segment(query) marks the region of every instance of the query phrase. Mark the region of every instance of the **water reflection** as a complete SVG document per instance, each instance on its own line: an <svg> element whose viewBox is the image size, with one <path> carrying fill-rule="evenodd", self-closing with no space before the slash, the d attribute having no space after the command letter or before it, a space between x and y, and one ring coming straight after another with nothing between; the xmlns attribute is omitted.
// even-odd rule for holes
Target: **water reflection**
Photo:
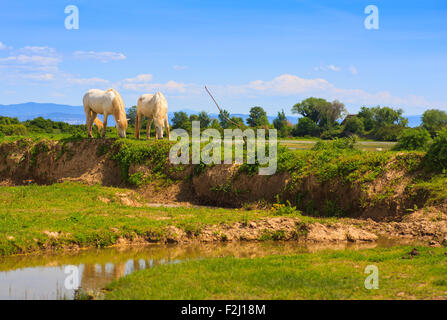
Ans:
<svg viewBox="0 0 447 320"><path fill-rule="evenodd" d="M79 271L79 285L85 291L96 291L104 287L113 280L119 278L135 271L170 263L177 263L185 260L232 256L242 258L251 258L269 255L284 255L315 251L324 249L351 250L393 245L397 243L381 241L377 243L355 244L324 244L306 245L292 242L232 243L217 244L173 245L151 245L135 247L84 250L70 253L45 255L26 255L0 258L0 299L74 299L74 289L66 289L64 283L67 277L64 271L65 266L72 265L77 266Z"/></svg>

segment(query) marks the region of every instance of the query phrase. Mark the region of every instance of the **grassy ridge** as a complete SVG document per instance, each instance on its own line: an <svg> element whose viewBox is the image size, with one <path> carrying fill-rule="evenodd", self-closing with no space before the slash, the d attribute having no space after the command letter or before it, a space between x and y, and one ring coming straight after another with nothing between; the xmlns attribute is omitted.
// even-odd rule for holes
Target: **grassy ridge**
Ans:
<svg viewBox="0 0 447 320"><path fill-rule="evenodd" d="M405 299L447 299L447 281L445 277L447 270L447 256L443 254L446 248L419 248L420 255L412 258L407 258L412 247L396 247L387 249L371 249L355 251L327 251L286 256L272 256L251 259L221 258L184 262L179 264L158 266L131 274L112 283L106 293L105 299L394 299L398 298ZM368 275L364 273L367 265L376 265L379 271L379 290L366 290L363 283Z"/></svg>
<svg viewBox="0 0 447 320"><path fill-rule="evenodd" d="M276 215L271 211L266 210L248 211L244 210L224 209L168 207L134 207L122 205L117 195L130 190L98 186L89 186L78 183L63 183L46 186L39 186L35 185L14 187L0 187L0 255L7 255L30 252L47 248L62 249L67 246L76 245L82 247L103 247L113 245L121 236L130 240L138 236L142 237L148 241L157 241L165 236L167 227L175 226L187 232L200 233L202 226L224 223L245 222ZM98 199L106 199L111 202L103 203ZM298 212L288 216L300 216Z"/></svg>

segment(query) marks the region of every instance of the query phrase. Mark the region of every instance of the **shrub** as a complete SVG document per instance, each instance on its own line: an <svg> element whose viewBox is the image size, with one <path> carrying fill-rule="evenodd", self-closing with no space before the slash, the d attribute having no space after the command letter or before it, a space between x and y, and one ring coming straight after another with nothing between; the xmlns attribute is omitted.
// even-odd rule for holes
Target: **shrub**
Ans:
<svg viewBox="0 0 447 320"><path fill-rule="evenodd" d="M297 124L295 126L292 131L292 135L295 136L304 136L308 135L313 136L318 136L320 133L320 129L316 123L308 117L304 117L299 119Z"/></svg>
<svg viewBox="0 0 447 320"><path fill-rule="evenodd" d="M397 150L427 150L429 146L431 139L430 133L425 129L420 128L416 129L407 129L402 132L398 138L398 142L394 149Z"/></svg>
<svg viewBox="0 0 447 320"><path fill-rule="evenodd" d="M0 132L1 132L5 135L9 136L14 135L26 135L27 133L27 129L24 125L20 124L15 124L3 125L4 124L0 125Z"/></svg>
<svg viewBox="0 0 447 320"><path fill-rule="evenodd" d="M385 125L385 126L377 128L373 133L373 134L377 140L384 141L397 141L398 138L401 133L404 129L404 127L400 125Z"/></svg>
<svg viewBox="0 0 447 320"><path fill-rule="evenodd" d="M317 151L326 150L342 150L349 149L351 150L355 148L355 143L356 145L358 137L354 135L349 137L343 138L337 138L331 141L318 141L311 150Z"/></svg>
<svg viewBox="0 0 447 320"><path fill-rule="evenodd" d="M352 117L347 120L343 131L345 135L354 134L363 134L365 130L363 121L361 118L357 117Z"/></svg>
<svg viewBox="0 0 447 320"><path fill-rule="evenodd" d="M426 155L426 162L428 167L433 170L441 172L447 169L447 127L439 131L437 137L435 138Z"/></svg>

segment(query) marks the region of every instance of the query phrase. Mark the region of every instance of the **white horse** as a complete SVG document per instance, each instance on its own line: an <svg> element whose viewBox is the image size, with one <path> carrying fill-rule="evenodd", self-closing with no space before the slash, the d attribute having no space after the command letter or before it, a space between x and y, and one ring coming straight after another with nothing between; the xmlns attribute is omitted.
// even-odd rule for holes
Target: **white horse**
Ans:
<svg viewBox="0 0 447 320"><path fill-rule="evenodd" d="M170 138L170 131L167 112L168 110L168 105L165 97L161 92L157 92L155 95L149 94L144 94L138 99L136 114L135 135L138 140L140 136L140 124L143 116L147 116L148 120L146 131L146 136L148 140L150 137L150 130L153 121L155 123L156 133L156 138L161 139L163 138L163 130L165 126L167 130L168 138Z"/></svg>
<svg viewBox="0 0 447 320"><path fill-rule="evenodd" d="M83 99L84 109L87 121L88 136L92 138L92 126L98 114L103 114L104 120L102 132L102 136L105 137L108 117L111 113L114 117L116 122L116 128L120 137L125 139L126 135L126 130L128 125L124 103L119 93L114 89L109 89L105 91L97 89L91 89L84 95Z"/></svg>

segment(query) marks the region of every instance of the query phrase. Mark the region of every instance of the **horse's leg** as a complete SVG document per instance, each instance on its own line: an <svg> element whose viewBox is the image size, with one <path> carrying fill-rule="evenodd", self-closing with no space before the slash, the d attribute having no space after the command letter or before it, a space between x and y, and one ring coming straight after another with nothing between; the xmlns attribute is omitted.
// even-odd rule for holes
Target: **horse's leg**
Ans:
<svg viewBox="0 0 447 320"><path fill-rule="evenodd" d="M135 135L136 139L139 139L140 137L140 122L142 117L141 115L137 113L136 115L135 122Z"/></svg>
<svg viewBox="0 0 447 320"><path fill-rule="evenodd" d="M166 114L165 123L167 130L168 140L170 140L170 131L168 119L168 117Z"/></svg>
<svg viewBox="0 0 447 320"><path fill-rule="evenodd" d="M150 133L151 127L153 120L151 117L149 120L148 118L148 121L146 131L146 139L150 139Z"/></svg>
<svg viewBox="0 0 447 320"><path fill-rule="evenodd" d="M93 138L92 133L92 127L93 123L92 118L92 111L88 109L86 109L86 119L88 135L89 138Z"/></svg>
<svg viewBox="0 0 447 320"><path fill-rule="evenodd" d="M103 128L102 137L105 138L106 128L107 126L108 114L104 113L104 117Z"/></svg>
<svg viewBox="0 0 447 320"><path fill-rule="evenodd" d="M95 120L97 117L97 113L92 111L91 114L91 121L92 125L91 126L93 130L93 127Z"/></svg>

